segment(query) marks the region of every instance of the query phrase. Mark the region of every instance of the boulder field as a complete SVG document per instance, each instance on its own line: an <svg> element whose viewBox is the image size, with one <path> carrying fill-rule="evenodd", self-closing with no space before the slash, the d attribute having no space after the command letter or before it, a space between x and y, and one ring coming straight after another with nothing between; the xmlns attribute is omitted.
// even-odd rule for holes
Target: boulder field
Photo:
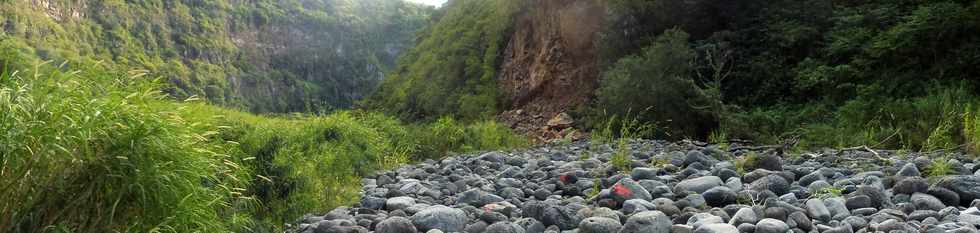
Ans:
<svg viewBox="0 0 980 233"><path fill-rule="evenodd" d="M717 232L774 233L822 232L827 233L882 232L976 232L980 224L980 168L974 158L959 153L938 155L852 149L783 154L776 150L737 145L721 146L687 141L672 143L660 141L634 140L627 143L631 163L629 167L617 167L610 162L617 150L613 146L582 141L564 145L543 146L514 152L491 152L454 156L437 161L431 160L364 178L361 201L353 206L337 208L324 215L309 215L289 227L294 232L310 233L357 232L402 233L418 232L519 233L705 233ZM938 159L943 159L951 172L928 177L930 167Z"/></svg>

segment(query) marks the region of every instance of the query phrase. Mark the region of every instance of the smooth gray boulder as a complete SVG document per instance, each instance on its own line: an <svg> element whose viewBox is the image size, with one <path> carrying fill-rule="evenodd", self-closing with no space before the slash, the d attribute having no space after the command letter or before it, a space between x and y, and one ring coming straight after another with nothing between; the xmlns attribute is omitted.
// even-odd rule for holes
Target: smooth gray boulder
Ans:
<svg viewBox="0 0 980 233"><path fill-rule="evenodd" d="M826 207L824 203L821 199L811 199L806 202L806 208L808 213L811 218L825 222L828 222L832 217L829 211Z"/></svg>
<svg viewBox="0 0 980 233"><path fill-rule="evenodd" d="M619 233L670 233L672 224L671 219L662 212L658 211L645 211L634 214L627 218L628 219Z"/></svg>
<svg viewBox="0 0 980 233"><path fill-rule="evenodd" d="M603 217L591 217L587 218L580 222L578 230L579 233L614 233L619 232L622 227L621 223L617 220L612 219Z"/></svg>
<svg viewBox="0 0 980 233"><path fill-rule="evenodd" d="M375 233L413 233L417 232L416 228L413 223L409 219L402 217L392 217L382 221L375 226Z"/></svg>
<svg viewBox="0 0 980 233"><path fill-rule="evenodd" d="M755 233L786 233L790 229L788 225L784 222L780 220L770 218L766 218L759 221L755 226Z"/></svg>
<svg viewBox="0 0 980 233"><path fill-rule="evenodd" d="M715 207L722 207L726 206L730 204L735 204L737 200L737 194L729 188L725 186L717 186L705 191L702 195L706 202L708 206Z"/></svg>
<svg viewBox="0 0 980 233"><path fill-rule="evenodd" d="M957 175L953 176L948 176L940 178L935 184L935 186L946 188L958 194L961 202L960 206L968 206L973 200L980 199L980 176L972 175Z"/></svg>
<svg viewBox="0 0 980 233"><path fill-rule="evenodd" d="M385 208L386 210L391 211L405 209L412 206L416 204L416 200L413 198L406 196L399 196L401 197L397 197L391 198L386 201Z"/></svg>
<svg viewBox="0 0 980 233"><path fill-rule="evenodd" d="M411 220L418 230L423 231L428 231L433 229L437 229L446 232L458 232L463 230L467 221L467 216L464 211L440 205L436 205L425 209L411 216Z"/></svg>
<svg viewBox="0 0 980 233"><path fill-rule="evenodd" d="M497 222L492 224L485 229L482 233L525 233L525 229L518 225L510 222L504 221L500 221L502 222Z"/></svg>
<svg viewBox="0 0 980 233"><path fill-rule="evenodd" d="M916 209L921 210L930 210L937 211L941 210L946 207L939 199L931 195L926 194L922 193L913 193L909 201L914 205Z"/></svg>
<svg viewBox="0 0 980 233"><path fill-rule="evenodd" d="M693 233L739 233L738 229L734 226L729 224L719 223L714 224L708 224L698 227Z"/></svg>
<svg viewBox="0 0 980 233"><path fill-rule="evenodd" d="M700 194L712 188L725 185L724 184L720 177L714 176L705 176L696 178L684 180L675 185L674 189L674 193L681 193L689 191L694 192Z"/></svg>
<svg viewBox="0 0 980 233"><path fill-rule="evenodd" d="M737 226L744 223L757 224L758 220L757 214L752 209L747 207L743 207L736 212L730 219L729 224Z"/></svg>

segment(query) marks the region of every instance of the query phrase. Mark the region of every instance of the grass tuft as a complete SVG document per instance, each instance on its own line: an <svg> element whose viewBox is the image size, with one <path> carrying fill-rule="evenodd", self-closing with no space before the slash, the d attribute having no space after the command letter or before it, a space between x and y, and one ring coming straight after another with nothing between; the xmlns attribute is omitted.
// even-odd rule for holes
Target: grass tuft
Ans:
<svg viewBox="0 0 980 233"><path fill-rule="evenodd" d="M927 176L932 178L936 178L949 175L953 173L954 171L953 167L948 158L944 157L933 159L929 166L926 168L926 172Z"/></svg>
<svg viewBox="0 0 980 233"><path fill-rule="evenodd" d="M843 191L845 191L841 188L833 187L826 187L824 188L819 190L818 189L816 193L812 194L812 198L823 199L838 197L842 197Z"/></svg>
<svg viewBox="0 0 980 233"><path fill-rule="evenodd" d="M967 152L977 155L980 151L980 117L975 113L976 111L971 108L967 108L963 114L963 127L962 132L966 147Z"/></svg>

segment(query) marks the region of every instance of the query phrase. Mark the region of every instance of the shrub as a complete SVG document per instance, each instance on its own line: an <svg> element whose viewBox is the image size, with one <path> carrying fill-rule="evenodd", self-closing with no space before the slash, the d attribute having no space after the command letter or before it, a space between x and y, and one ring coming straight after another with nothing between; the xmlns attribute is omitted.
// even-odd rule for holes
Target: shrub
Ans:
<svg viewBox="0 0 980 233"><path fill-rule="evenodd" d="M356 202L360 189L360 179L379 170L393 169L412 161L438 158L452 152L461 152L503 149L527 145L527 140L516 135L507 128L491 121L463 124L447 116L429 124L409 125L391 117L376 112L356 111L342 111L320 116L297 115L287 118L261 117L204 105L196 105L193 112L213 118L214 124L229 125L221 131L222 138L239 142L240 157L251 158L246 164L254 171L253 183L248 192L256 197L263 205L253 213L258 224L251 226L266 231L280 231L284 223L292 222L304 214L327 210Z"/></svg>
<svg viewBox="0 0 980 233"><path fill-rule="evenodd" d="M420 136L422 150L421 154L422 158L430 158L442 155L450 151L457 150L464 142L466 134L466 129L452 117L445 116L430 124L417 127L416 131L426 132Z"/></svg>
<svg viewBox="0 0 980 233"><path fill-rule="evenodd" d="M529 145L529 141L524 137L516 135L511 129L492 120L487 120L473 123L467 126L467 137L462 148L458 151L462 152L473 151L497 150L523 147Z"/></svg>
<svg viewBox="0 0 980 233"><path fill-rule="evenodd" d="M945 176L951 174L954 172L952 164L948 161L950 160L944 156L944 157L937 158L933 159L929 166L926 168L926 172L927 176L932 178Z"/></svg>
<svg viewBox="0 0 980 233"><path fill-rule="evenodd" d="M663 127L662 136L675 135L679 137L700 135L704 138L709 130L717 126L717 121L706 111L701 110L700 106L708 104L710 101L692 80L693 68L691 63L696 53L688 45L688 35L680 30L672 29L657 38L654 44L643 49L640 55L629 56L619 60L613 67L603 73L600 87L597 91L597 104L613 115L622 116L628 115L632 110L639 109L648 110L637 116L640 121L659 125Z"/></svg>
<svg viewBox="0 0 980 233"><path fill-rule="evenodd" d="M0 138L0 169L4 175L0 179L0 231L23 232L37 232L52 229L80 232L109 232L113 231L210 232L232 231L249 218L241 218L240 212L248 206L249 200L242 192L248 172L238 165L241 161L231 156L221 142L214 142L214 129L189 122L176 113L173 105L163 103L155 84L146 81L141 71L127 77L101 72L103 66L74 72L62 72L60 67L39 66L25 73L6 72L0 76L0 131L5 132Z"/></svg>
<svg viewBox="0 0 980 233"><path fill-rule="evenodd" d="M719 148L725 151L728 151L729 147L729 140L727 135L728 134L723 131L719 130L714 130L716 131L712 131L710 135L709 134L708 142L714 144L718 145Z"/></svg>

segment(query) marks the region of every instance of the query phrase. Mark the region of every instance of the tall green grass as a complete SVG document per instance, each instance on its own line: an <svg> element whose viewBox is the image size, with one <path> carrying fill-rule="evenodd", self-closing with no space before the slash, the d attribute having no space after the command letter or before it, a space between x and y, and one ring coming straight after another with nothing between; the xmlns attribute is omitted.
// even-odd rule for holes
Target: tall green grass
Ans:
<svg viewBox="0 0 980 233"><path fill-rule="evenodd" d="M417 138L419 147L414 158L418 160L440 157L450 152L466 152L504 149L525 147L529 145L529 139L519 136L507 127L491 120L478 121L466 124L449 117L443 117L434 122L414 126L415 138Z"/></svg>
<svg viewBox="0 0 980 233"><path fill-rule="evenodd" d="M172 101L158 91L159 86L141 71L126 75L102 72L98 67L70 73L63 67L40 65L25 72L3 72L0 76L0 133L0 186L0 232L281 232L285 223L296 221L302 214L322 212L357 201L361 177L417 160L442 157L451 152L503 149L526 146L528 141L493 121L461 123L449 118L430 124L408 124L379 113L360 111L344 111L327 114L299 114L279 116L259 116L208 105L199 100Z"/></svg>
<svg viewBox="0 0 980 233"><path fill-rule="evenodd" d="M82 71L64 72L61 67L39 65L25 72L7 71L0 75L0 132L4 132L0 139L0 231L13 232L61 231L90 232L132 231L137 232L215 232L235 230L233 226L244 219L234 213L249 200L242 193L248 171L218 143L212 143L212 131L201 131L170 108L159 105L163 97L153 82L148 82L141 71L124 77L100 71L98 67Z"/></svg>
<svg viewBox="0 0 980 233"><path fill-rule="evenodd" d="M977 155L980 151L980 118L977 114L978 110L972 107L969 107L964 111L963 116L963 128L962 132L965 142L966 150L972 154Z"/></svg>
<svg viewBox="0 0 980 233"><path fill-rule="evenodd" d="M629 110L624 117L620 118L617 115L613 115L600 120L594 127L591 137L593 142L601 144L614 143L617 147L610 159L610 163L620 171L627 173L631 171L632 158L632 151L628 144L629 140L643 138L654 134L656 127L655 125L642 122L639 117L632 115Z"/></svg>
<svg viewBox="0 0 980 233"><path fill-rule="evenodd" d="M784 106L765 109L753 109L730 115L723 121L722 130L729 133L729 137L751 139L760 143L779 143L788 138L798 138L802 148L867 146L881 148L928 151L958 146L969 140L965 132L961 134L968 126L957 119L970 113L968 106L979 101L980 99L967 88L936 85L923 95L901 98L887 98L870 95L848 101L839 107L835 107L818 103L804 106Z"/></svg>

